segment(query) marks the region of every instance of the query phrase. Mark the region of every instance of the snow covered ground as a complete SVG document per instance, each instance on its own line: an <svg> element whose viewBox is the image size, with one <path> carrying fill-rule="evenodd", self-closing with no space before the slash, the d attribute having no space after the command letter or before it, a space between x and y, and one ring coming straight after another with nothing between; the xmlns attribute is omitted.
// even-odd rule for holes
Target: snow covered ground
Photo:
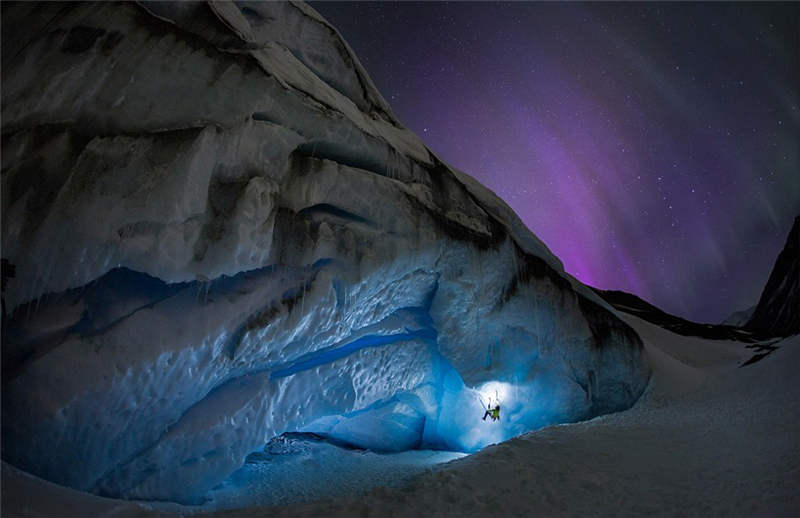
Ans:
<svg viewBox="0 0 800 518"><path fill-rule="evenodd" d="M209 493L204 508L213 509L227 509L249 507L266 503L273 505L289 505L343 496L360 496L374 487L388 487L398 489L410 482L413 477L439 464L467 456L463 453L423 450L412 450L388 454L380 454L363 450L344 449L325 442L313 443L302 441L297 451L275 457L269 455L263 460L251 458L245 466L233 474L218 488Z"/></svg>
<svg viewBox="0 0 800 518"><path fill-rule="evenodd" d="M800 364L800 335L778 342L778 349L760 361L740 367L756 353L744 344L681 337L629 315L625 319L641 334L654 372L647 392L631 410L576 424L554 426L485 448L476 454L439 466L400 487L376 472L391 474L398 457L370 455L364 470L352 462L336 462L343 472L323 471L318 463L307 465L320 487L318 495L352 493L339 499L284 506L226 510L114 501L55 486L3 464L2 516L174 516L210 512L214 516L545 516L800 516L800 385L796 382ZM408 475L408 470L395 470L401 480ZM380 486L365 494L363 490L371 484Z"/></svg>

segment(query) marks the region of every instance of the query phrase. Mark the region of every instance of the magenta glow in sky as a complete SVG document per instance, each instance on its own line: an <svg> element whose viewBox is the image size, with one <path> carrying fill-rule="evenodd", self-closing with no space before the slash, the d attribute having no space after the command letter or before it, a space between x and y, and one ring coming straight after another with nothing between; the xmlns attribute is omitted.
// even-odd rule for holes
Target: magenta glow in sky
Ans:
<svg viewBox="0 0 800 518"><path fill-rule="evenodd" d="M632 292L671 313L702 322L719 322L735 311L755 305L800 206L800 112L799 3L726 3L410 2L316 2L312 5L340 30L402 122L419 135L445 161L471 175L503 197L578 279L595 287Z"/></svg>

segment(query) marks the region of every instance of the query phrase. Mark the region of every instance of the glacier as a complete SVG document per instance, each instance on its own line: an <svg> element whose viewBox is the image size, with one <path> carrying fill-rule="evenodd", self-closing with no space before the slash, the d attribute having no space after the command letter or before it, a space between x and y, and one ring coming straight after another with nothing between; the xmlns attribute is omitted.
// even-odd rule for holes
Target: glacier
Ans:
<svg viewBox="0 0 800 518"><path fill-rule="evenodd" d="M467 175L445 164L396 118L338 31L302 2L3 3L2 10L2 255L17 267L3 294L2 457L10 464L63 486L118 498L196 503L274 437L293 431L312 433L383 453L420 448L470 452L550 424L578 421L629 408L643 392L651 374L640 337L603 300L564 271L562 264L498 197ZM503 406L500 422L480 421L487 397L499 397Z"/></svg>

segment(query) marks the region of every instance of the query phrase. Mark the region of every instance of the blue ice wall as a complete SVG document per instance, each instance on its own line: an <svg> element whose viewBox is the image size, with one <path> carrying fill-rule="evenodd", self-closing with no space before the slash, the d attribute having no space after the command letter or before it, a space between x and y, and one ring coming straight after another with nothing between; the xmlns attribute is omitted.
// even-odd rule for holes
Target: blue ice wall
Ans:
<svg viewBox="0 0 800 518"><path fill-rule="evenodd" d="M468 325L449 327L448 312L464 310L439 304L465 276L411 268L397 280L379 274L359 284L353 284L339 262L323 260L303 269L266 268L216 280L169 284L136 271L114 270L90 286L19 307L7 324L5 334L16 346L3 389L3 450L6 460L56 482L108 496L195 502L272 437L294 430L314 432L347 444L380 452L421 448L471 452L548 424L574 421L595 415L598 405L621 409L633 403L646 378L637 360L625 360L637 346L592 345L590 330L579 340L556 342L553 330L565 324L547 315L558 308L543 296L535 319L526 300L495 307L474 330ZM502 402L499 421L481 420L490 398ZM43 335L61 340L51 348L41 351ZM473 291L462 289L460 304L472 304ZM602 379L615 379L619 389L602 387ZM571 319L587 323L579 310ZM450 358L454 342L464 344Z"/></svg>

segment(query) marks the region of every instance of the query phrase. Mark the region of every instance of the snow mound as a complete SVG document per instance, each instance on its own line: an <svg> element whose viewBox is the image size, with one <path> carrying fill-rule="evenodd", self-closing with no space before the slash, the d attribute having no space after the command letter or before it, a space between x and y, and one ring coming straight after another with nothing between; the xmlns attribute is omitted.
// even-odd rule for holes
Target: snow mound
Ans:
<svg viewBox="0 0 800 518"><path fill-rule="evenodd" d="M640 338L602 300L562 271L561 264L496 196L462 173L450 169L399 123L339 34L307 6L297 3L206 2L12 4L3 7L2 146L2 251L17 268L2 296L10 314L3 322L2 453L8 463L59 484L112 497L197 502L270 439L285 432L305 430L378 452L419 447L470 452L549 424L575 421L629 408L643 392L650 374ZM503 418L495 423L480 420L487 397L500 397Z"/></svg>

